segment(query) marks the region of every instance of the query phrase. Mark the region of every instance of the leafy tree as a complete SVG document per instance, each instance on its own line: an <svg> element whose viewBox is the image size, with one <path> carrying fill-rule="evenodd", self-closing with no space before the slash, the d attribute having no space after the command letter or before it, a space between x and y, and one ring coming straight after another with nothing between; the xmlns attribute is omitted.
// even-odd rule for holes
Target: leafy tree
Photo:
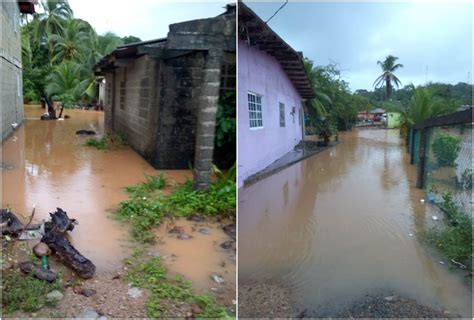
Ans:
<svg viewBox="0 0 474 320"><path fill-rule="evenodd" d="M383 73L375 80L374 85L375 87L379 87L385 84L386 100L390 99L392 92L392 88L394 84L398 88L401 83L399 79L395 76L394 72L404 66L401 64L397 64L395 63L398 58L394 56L390 55L385 58L384 62L378 60L377 63L382 69Z"/></svg>
<svg viewBox="0 0 474 320"><path fill-rule="evenodd" d="M436 95L436 91L432 88L425 88L421 87L416 89L413 95L410 100L408 107L408 119L411 124L430 118L454 112L457 110L457 105L453 101L449 101L440 97Z"/></svg>
<svg viewBox="0 0 474 320"><path fill-rule="evenodd" d="M62 62L66 60L75 61L81 61L84 54L88 49L86 45L86 40L88 35L87 31L91 29L89 24L83 20L75 19L69 19L64 22L64 28L62 33L50 35L49 40L50 42L54 43L54 55L52 59L52 63L58 62Z"/></svg>
<svg viewBox="0 0 474 320"><path fill-rule="evenodd" d="M327 94L323 92L318 78L318 70L314 66L313 61L305 57L304 62L304 66L305 72L315 93L316 97L305 102L308 110L309 110L313 117L323 117L327 115L327 108L333 103Z"/></svg>
<svg viewBox="0 0 474 320"><path fill-rule="evenodd" d="M88 83L88 79L84 80L80 80L81 65L72 61L66 61L56 66L51 74L47 78L47 83L45 90L48 95L59 100L64 100L61 102L71 105L72 103L79 100L87 88Z"/></svg>
<svg viewBox="0 0 474 320"><path fill-rule="evenodd" d="M130 36L126 36L121 39L123 43L123 44L127 44L140 42L143 41L139 38L134 36L128 35Z"/></svg>
<svg viewBox="0 0 474 320"><path fill-rule="evenodd" d="M46 44L50 36L54 34L62 34L64 30L63 24L65 20L73 18L73 12L69 5L67 0L43 0L40 4L44 12L36 15L34 19L38 20L38 22L35 26L35 37L39 44ZM51 55L53 51L53 44L49 42L48 46Z"/></svg>

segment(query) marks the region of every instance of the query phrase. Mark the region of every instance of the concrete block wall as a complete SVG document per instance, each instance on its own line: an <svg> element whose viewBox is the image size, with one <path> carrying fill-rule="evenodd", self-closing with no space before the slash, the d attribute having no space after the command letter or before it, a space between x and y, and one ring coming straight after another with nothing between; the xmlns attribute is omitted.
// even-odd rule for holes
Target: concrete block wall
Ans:
<svg viewBox="0 0 474 320"><path fill-rule="evenodd" d="M0 85L2 117L1 125L2 139L2 143L13 131L12 123L22 124L23 120L23 105L22 82L21 54L19 10L18 5L15 0L7 2L1 2L0 20L1 24L0 49L0 72L1 78Z"/></svg>
<svg viewBox="0 0 474 320"><path fill-rule="evenodd" d="M157 79L157 62L147 56L142 56L115 70L115 78L114 82L115 90L115 99L113 105L107 101L106 108L110 108L112 112L106 112L114 118L106 117L106 127L112 126L115 132L125 132L127 136L129 144L136 150L146 158L153 157L154 151L153 139L156 131L156 121L157 105L154 92L154 86Z"/></svg>
<svg viewBox="0 0 474 320"><path fill-rule="evenodd" d="M200 87L202 80L202 72L204 64L204 53L197 51L186 55L162 61L159 86L155 89L160 91L159 106L158 127L156 143L156 155L151 162L156 168L171 169L186 169L194 163L196 128L198 102L200 91Z"/></svg>

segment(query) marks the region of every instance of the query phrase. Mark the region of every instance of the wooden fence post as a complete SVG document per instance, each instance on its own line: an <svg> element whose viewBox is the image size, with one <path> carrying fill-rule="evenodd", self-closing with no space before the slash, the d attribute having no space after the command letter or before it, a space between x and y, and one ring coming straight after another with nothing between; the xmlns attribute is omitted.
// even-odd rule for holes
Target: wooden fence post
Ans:
<svg viewBox="0 0 474 320"><path fill-rule="evenodd" d="M424 187L424 183L426 159L426 151L427 133L428 129L423 127L420 131L419 155L419 157L417 169L417 178L416 187L421 189Z"/></svg>

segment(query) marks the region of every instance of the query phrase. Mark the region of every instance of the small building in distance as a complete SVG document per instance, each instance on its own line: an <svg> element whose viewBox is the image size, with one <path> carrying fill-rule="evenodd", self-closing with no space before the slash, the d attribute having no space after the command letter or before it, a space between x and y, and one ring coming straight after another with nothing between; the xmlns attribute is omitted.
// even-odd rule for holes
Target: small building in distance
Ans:
<svg viewBox="0 0 474 320"><path fill-rule="evenodd" d="M125 132L129 144L157 169L184 169L200 167L195 160L196 155L206 168L210 168L213 154L215 120L218 96L228 90L235 91L236 78L235 13L235 5L229 5L224 13L213 18L194 20L170 25L168 37L129 44L119 47L96 64L94 68L96 75L105 76L105 89L104 106L106 131Z"/></svg>
<svg viewBox="0 0 474 320"><path fill-rule="evenodd" d="M242 186L247 178L263 169L293 149L304 138L304 128L303 99L312 99L315 94L304 69L303 54L294 50L247 6L239 1L238 18L239 22L238 45L239 50L238 61L239 70L238 77L238 144L238 185Z"/></svg>
<svg viewBox="0 0 474 320"><path fill-rule="evenodd" d="M0 5L0 24L2 33L0 47L0 72L2 85L1 104L2 108L1 121L1 135L2 142L12 133L15 128L23 123L23 106L21 48L21 41L20 14L33 14L35 11L34 5L37 1L2 1Z"/></svg>

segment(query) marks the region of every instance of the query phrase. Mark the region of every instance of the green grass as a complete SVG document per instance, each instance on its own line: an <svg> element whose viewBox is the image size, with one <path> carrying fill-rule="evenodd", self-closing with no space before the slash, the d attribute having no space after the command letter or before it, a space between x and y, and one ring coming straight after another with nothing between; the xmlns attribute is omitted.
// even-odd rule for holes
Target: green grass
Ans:
<svg viewBox="0 0 474 320"><path fill-rule="evenodd" d="M451 194L446 192L443 196L443 201L440 205L440 207L445 213L447 217L448 223L444 225L437 225L432 227L427 231L426 238L427 241L443 253L447 258L456 260L472 268L471 261L473 255L472 250L474 244L472 236L474 230L473 226L473 222L469 214L462 212L454 202Z"/></svg>
<svg viewBox="0 0 474 320"><path fill-rule="evenodd" d="M194 190L193 181L189 180L183 184L176 186L169 196L165 196L159 191L166 183L162 176L154 177L147 176L147 181L138 185L125 188L131 197L127 200L122 202L116 214L119 219L132 222L132 235L136 240L146 243L152 243L154 239L153 227L159 226L165 217L188 217L194 214L200 214L213 217L222 216L235 216L236 204L235 165L227 174L217 173L217 180L213 182L208 190L200 192Z"/></svg>
<svg viewBox="0 0 474 320"><path fill-rule="evenodd" d="M125 276L125 280L131 282L133 286L150 290L150 296L147 302L147 310L151 318L170 317L176 316L167 310L170 305L179 305L184 302L192 305L196 304L200 311L193 316L200 318L230 318L225 307L218 304L213 296L209 294L195 294L192 290L192 284L180 275L173 278L168 276L167 271L160 257L153 257L143 260L143 256L142 252L137 252L130 258L125 260L125 264L131 269Z"/></svg>
<svg viewBox="0 0 474 320"><path fill-rule="evenodd" d="M17 311L34 312L39 310L47 306L54 306L58 303L55 301L47 301L46 296L50 291L57 290L62 291L61 277L53 283L49 283L43 280L37 279L30 275L23 274L18 268L12 271L4 271L2 275L2 302L3 312L7 314Z"/></svg>
<svg viewBox="0 0 474 320"><path fill-rule="evenodd" d="M120 133L108 133L101 138L88 138L85 143L86 147L87 146L93 147L99 150L103 150L116 148L127 144L126 141L126 136L124 133L118 132Z"/></svg>

